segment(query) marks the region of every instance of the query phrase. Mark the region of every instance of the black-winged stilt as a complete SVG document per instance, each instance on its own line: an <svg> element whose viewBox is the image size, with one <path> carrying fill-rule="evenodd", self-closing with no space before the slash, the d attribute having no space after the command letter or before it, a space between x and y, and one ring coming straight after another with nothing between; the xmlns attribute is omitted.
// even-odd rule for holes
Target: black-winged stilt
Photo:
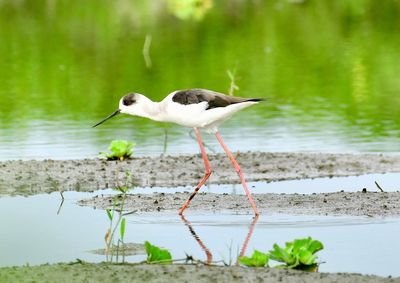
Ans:
<svg viewBox="0 0 400 283"><path fill-rule="evenodd" d="M114 112L92 127L95 127L120 113L149 118L156 121L167 122L172 122L184 126L194 128L204 161L205 167L205 174L197 186L194 191L180 209L179 213L181 216L190 202L212 173L211 168L200 135L199 129L206 129L209 133L213 132L227 155L231 161L241 181L249 201L254 211L255 215L260 215L252 198L240 167L220 136L217 127L224 121L232 116L233 114L262 100L258 98L242 98L229 96L216 92L204 89L189 89L175 91L168 95L161 102L154 102L142 94L132 93L126 95L119 100L119 108Z"/></svg>

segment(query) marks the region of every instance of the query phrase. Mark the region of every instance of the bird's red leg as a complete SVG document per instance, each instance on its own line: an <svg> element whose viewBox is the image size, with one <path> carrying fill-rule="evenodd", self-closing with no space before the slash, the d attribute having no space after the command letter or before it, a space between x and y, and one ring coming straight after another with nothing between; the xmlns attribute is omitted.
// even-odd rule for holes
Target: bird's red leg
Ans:
<svg viewBox="0 0 400 283"><path fill-rule="evenodd" d="M215 131L215 133L216 137L223 148L225 152L231 161L235 169L235 170L239 176L243 186L246 194L251 205L256 216L260 214L259 213L255 204L252 198L249 190L240 167L236 161L228 148L225 144L218 132L219 131Z"/></svg>
<svg viewBox="0 0 400 283"><path fill-rule="evenodd" d="M182 215L184 210L187 208L190 202L194 197L209 177L211 174L211 168L202 142L199 130L195 128L197 138L200 148L204 160L205 168L205 175L196 187L194 191L187 200L182 207L179 212L179 215Z"/></svg>

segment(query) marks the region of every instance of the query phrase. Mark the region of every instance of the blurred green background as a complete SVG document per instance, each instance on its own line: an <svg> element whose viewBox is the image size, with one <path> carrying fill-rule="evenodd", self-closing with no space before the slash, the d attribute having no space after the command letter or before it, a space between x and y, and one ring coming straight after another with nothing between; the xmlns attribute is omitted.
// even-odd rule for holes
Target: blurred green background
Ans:
<svg viewBox="0 0 400 283"><path fill-rule="evenodd" d="M63 0L0 0L0 159L58 158L80 158L96 156L99 151L104 151L112 139L126 139L136 141L136 154L148 155L198 152L197 144L188 134L190 130L177 126L157 123L140 118L118 117L95 129L90 128L93 124L116 109L120 97L130 91L142 93L154 100L159 100L176 89L199 87L227 93L231 90L232 76L239 89L234 89L234 95L246 97L268 97L268 101L241 112L220 128L221 133L232 150L359 152L398 152L400 148L400 1L350 0L323 1L301 0L250 1L246 0L215 1L211 0L156 0L152 1L106 0L71 1ZM213 137L204 137L211 150L220 151Z"/></svg>

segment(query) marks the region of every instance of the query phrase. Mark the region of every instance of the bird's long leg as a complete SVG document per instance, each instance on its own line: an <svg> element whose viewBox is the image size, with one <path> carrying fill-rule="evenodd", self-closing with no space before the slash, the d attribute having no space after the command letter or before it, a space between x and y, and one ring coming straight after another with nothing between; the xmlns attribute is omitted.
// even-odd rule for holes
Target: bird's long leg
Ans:
<svg viewBox="0 0 400 283"><path fill-rule="evenodd" d="M225 144L217 130L215 133L217 139L223 148L225 152L231 161L235 169L235 170L239 176L243 186L246 194L251 205L256 216L259 215L258 209L257 208L252 198L249 190L240 167L233 156L228 148Z"/></svg>
<svg viewBox="0 0 400 283"><path fill-rule="evenodd" d="M182 215L184 210L186 209L190 202L194 197L202 186L204 184L211 174L211 168L202 142L199 130L195 128L197 138L200 148L204 160L205 168L205 175L196 187L194 191L187 200L182 207L179 212L179 215Z"/></svg>

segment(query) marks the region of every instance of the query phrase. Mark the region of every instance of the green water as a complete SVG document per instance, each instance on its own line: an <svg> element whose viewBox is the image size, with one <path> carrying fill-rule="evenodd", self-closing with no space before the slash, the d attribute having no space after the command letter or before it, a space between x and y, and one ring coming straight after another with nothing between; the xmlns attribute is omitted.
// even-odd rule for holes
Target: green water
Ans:
<svg viewBox="0 0 400 283"><path fill-rule="evenodd" d="M114 110L121 95L131 91L142 93L157 101L176 89L200 87L227 93L231 84L227 71L235 72L235 82L240 88L234 94L246 97L269 97L268 101L238 114L221 128L221 133L232 150L367 152L400 152L400 1L357 0L349 1L202 1L212 5L199 20L176 18L183 11L173 8L175 0L141 1L85 1L75 2L59 0L37 1L0 1L0 159L57 158L79 158L96 156L98 151L105 150L110 141L117 138L127 139L136 141L136 153L144 155L197 152L197 145L188 134L189 130L172 125L167 125L137 118L119 117L95 129L90 126ZM145 61L143 49L146 36L151 37L149 52L151 67ZM205 140L212 149L219 151L216 143L211 136Z"/></svg>

